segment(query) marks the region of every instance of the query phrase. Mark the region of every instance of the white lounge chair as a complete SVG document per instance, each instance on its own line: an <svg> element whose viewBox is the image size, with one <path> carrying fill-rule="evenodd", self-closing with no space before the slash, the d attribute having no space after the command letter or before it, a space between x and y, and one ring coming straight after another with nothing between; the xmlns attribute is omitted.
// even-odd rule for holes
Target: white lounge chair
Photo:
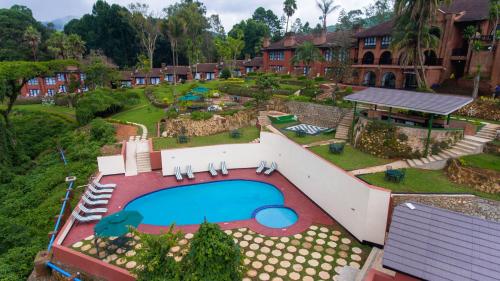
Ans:
<svg viewBox="0 0 500 281"><path fill-rule="evenodd" d="M88 189L94 194L98 194L113 193L114 189L97 189L92 185L88 185Z"/></svg>
<svg viewBox="0 0 500 281"><path fill-rule="evenodd" d="M108 202L108 200L92 200L90 199L84 194L82 197L83 202L88 205L90 206L101 205L106 205Z"/></svg>
<svg viewBox="0 0 500 281"><path fill-rule="evenodd" d="M179 166L175 166L177 167L174 167L174 171L175 175L177 181L182 181L183 179L181 172L181 168Z"/></svg>
<svg viewBox="0 0 500 281"><path fill-rule="evenodd" d="M218 174L214 167L214 164L212 163L210 163L208 168L209 170L210 175L213 177L217 176Z"/></svg>
<svg viewBox="0 0 500 281"><path fill-rule="evenodd" d="M264 172L265 175L271 175L277 168L277 164L274 162L272 162L271 167Z"/></svg>
<svg viewBox="0 0 500 281"><path fill-rule="evenodd" d="M221 171L222 175L227 175L229 174L226 163L227 162L223 161L221 163Z"/></svg>
<svg viewBox="0 0 500 281"><path fill-rule="evenodd" d="M189 179L191 180L195 178L195 177L192 170L192 166L190 165L189 164L186 168L186 174L188 178Z"/></svg>
<svg viewBox="0 0 500 281"><path fill-rule="evenodd" d="M101 213L105 213L109 210L106 208L94 208L90 209L86 208L83 204L79 203L78 206L79 210L86 214L94 214Z"/></svg>
<svg viewBox="0 0 500 281"><path fill-rule="evenodd" d="M93 183L92 184L97 188L116 188L117 185L113 183L107 184L102 184L95 180L91 182Z"/></svg>
<svg viewBox="0 0 500 281"><path fill-rule="evenodd" d="M256 173L259 174L261 174L264 170L266 167L266 161L261 161L257 169L256 168Z"/></svg>
<svg viewBox="0 0 500 281"><path fill-rule="evenodd" d="M83 216L79 215L75 210L74 212L73 210L72 215L78 222L87 222L99 220L103 217L100 215Z"/></svg>
<svg viewBox="0 0 500 281"><path fill-rule="evenodd" d="M108 199L109 199L113 196L111 194L107 194L97 195L92 194L88 189L85 193L85 195L89 198L93 200Z"/></svg>

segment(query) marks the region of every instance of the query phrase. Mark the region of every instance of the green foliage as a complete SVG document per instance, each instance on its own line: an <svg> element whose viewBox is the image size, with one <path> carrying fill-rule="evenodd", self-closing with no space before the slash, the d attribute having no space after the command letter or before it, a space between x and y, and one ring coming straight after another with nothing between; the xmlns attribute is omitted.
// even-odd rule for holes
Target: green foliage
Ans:
<svg viewBox="0 0 500 281"><path fill-rule="evenodd" d="M227 79L231 77L231 73L230 69L226 67L226 68L223 69L220 73L219 78L222 79Z"/></svg>
<svg viewBox="0 0 500 281"><path fill-rule="evenodd" d="M305 41L305 42L298 46L292 59L292 63L296 65L302 63L304 66L309 67L311 66L313 62L322 61L324 61L324 58L321 52L313 43L309 41Z"/></svg>
<svg viewBox="0 0 500 281"><path fill-rule="evenodd" d="M136 261L140 264L144 265L144 267L138 267L133 271L137 276L137 281L176 281L180 280L179 264L175 260L169 253L170 249L175 246L177 242L182 236L180 232L174 232L173 226L169 228L168 232L157 235L141 233L136 231L135 234L141 238L142 250L138 252Z"/></svg>
<svg viewBox="0 0 500 281"><path fill-rule="evenodd" d="M301 95L306 96L311 98L315 98L318 95L322 93L322 90L318 87L311 87L313 88L308 88L301 90Z"/></svg>
<svg viewBox="0 0 500 281"><path fill-rule="evenodd" d="M107 117L120 111L127 105L131 105L136 104L139 100L138 94L132 91L120 92L107 89L100 89L92 92L86 93L83 97L79 99L76 108L76 118L80 124L86 124L96 117Z"/></svg>
<svg viewBox="0 0 500 281"><path fill-rule="evenodd" d="M190 250L186 256L182 259L182 272L184 275L183 281L211 281L215 280L220 281L232 281L241 280L243 268L242 264L243 258L239 247L234 242L231 236L224 233L217 224L211 224L206 222L202 224L192 240Z"/></svg>
<svg viewBox="0 0 500 281"><path fill-rule="evenodd" d="M86 85L91 89L95 89L101 87L110 87L113 83L116 84L119 78L118 72L108 63L106 58L102 54L95 52L91 52L84 62L82 66L82 70L86 75Z"/></svg>
<svg viewBox="0 0 500 281"><path fill-rule="evenodd" d="M90 122L90 133L92 140L99 141L104 141L107 143L111 143L115 142L115 127L101 118L96 118Z"/></svg>
<svg viewBox="0 0 500 281"><path fill-rule="evenodd" d="M347 94L352 94L353 92L353 88L351 86L347 86L345 89L344 93Z"/></svg>
<svg viewBox="0 0 500 281"><path fill-rule="evenodd" d="M418 151L413 151L411 146L401 137L401 133L399 132L397 127L386 122L378 121L370 121L363 130L359 140L358 146L360 150L373 155L385 158L414 158L421 153Z"/></svg>
<svg viewBox="0 0 500 281"><path fill-rule="evenodd" d="M315 77L314 80L314 81L319 82L325 81L325 78L320 76L319 77Z"/></svg>
<svg viewBox="0 0 500 281"><path fill-rule="evenodd" d="M175 108L170 108L166 113L166 118L169 119L173 119L177 118L179 114Z"/></svg>
<svg viewBox="0 0 500 281"><path fill-rule="evenodd" d="M237 34L243 34L244 46L242 50L242 54L247 55L251 57L254 57L261 52L260 51L264 37L269 36L270 32L269 26L265 23L259 20L249 19L240 22L234 25L232 29L228 33L228 35L233 37L238 38Z"/></svg>
<svg viewBox="0 0 500 281"><path fill-rule="evenodd" d="M291 95L293 96L288 96L288 100L295 101L305 102L309 102L313 99L311 97L305 96L297 96Z"/></svg>
<svg viewBox="0 0 500 281"><path fill-rule="evenodd" d="M203 120L207 120L211 118L212 118L213 114L214 113L201 111L196 111L191 113L191 119L197 121Z"/></svg>

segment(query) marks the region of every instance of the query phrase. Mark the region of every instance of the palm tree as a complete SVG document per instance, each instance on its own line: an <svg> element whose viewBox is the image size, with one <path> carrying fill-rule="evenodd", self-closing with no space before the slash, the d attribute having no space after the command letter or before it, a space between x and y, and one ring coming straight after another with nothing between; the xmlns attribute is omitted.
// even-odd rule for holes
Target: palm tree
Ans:
<svg viewBox="0 0 500 281"><path fill-rule="evenodd" d="M289 18L294 14L297 9L297 7L296 0L285 0L284 2L284 6L283 10L284 12L287 16L285 33L288 32Z"/></svg>
<svg viewBox="0 0 500 281"><path fill-rule="evenodd" d="M85 43L79 35L75 34L70 34L65 38L64 43L64 49L67 54L66 57L76 59L81 59L86 50Z"/></svg>
<svg viewBox="0 0 500 281"><path fill-rule="evenodd" d="M39 45L41 42L41 35L39 31L31 25L24 31L23 37L24 39L30 47L32 51L33 59L35 61L37 61L37 52Z"/></svg>
<svg viewBox="0 0 500 281"><path fill-rule="evenodd" d="M302 63L307 69L307 73L305 74L309 74L310 67L313 62L317 61L321 61L325 60L321 52L313 43L309 41L305 41L305 42L297 47L295 53L294 57L292 59L292 63L295 65Z"/></svg>
<svg viewBox="0 0 500 281"><path fill-rule="evenodd" d="M176 85L176 69L178 62L178 48L179 40L185 35L186 31L186 24L184 20L180 17L175 15L172 15L167 19L166 24L166 32L170 42L172 54L174 85Z"/></svg>
<svg viewBox="0 0 500 281"><path fill-rule="evenodd" d="M334 5L334 0L322 0L315 3L317 3L317 7L321 10L322 14L323 15L319 18L323 21L323 29L326 33L327 29L327 16L339 8L341 7L338 5Z"/></svg>

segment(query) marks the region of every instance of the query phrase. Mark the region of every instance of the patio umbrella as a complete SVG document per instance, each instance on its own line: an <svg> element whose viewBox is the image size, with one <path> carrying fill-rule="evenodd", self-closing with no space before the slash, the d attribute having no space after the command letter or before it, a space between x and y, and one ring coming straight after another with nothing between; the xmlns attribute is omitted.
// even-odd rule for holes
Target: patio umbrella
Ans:
<svg viewBox="0 0 500 281"><path fill-rule="evenodd" d="M129 227L136 228L142 221L143 217L139 212L135 211L121 211L103 218L94 228L95 236L100 237L104 237L121 236L129 232Z"/></svg>

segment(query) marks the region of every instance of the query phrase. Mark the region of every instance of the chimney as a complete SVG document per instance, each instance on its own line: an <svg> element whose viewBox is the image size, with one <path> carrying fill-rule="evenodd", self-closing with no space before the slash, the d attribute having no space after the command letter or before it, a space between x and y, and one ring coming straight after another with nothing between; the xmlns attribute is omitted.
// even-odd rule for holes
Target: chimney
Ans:
<svg viewBox="0 0 500 281"><path fill-rule="evenodd" d="M270 38L266 36L265 38L264 36L263 43L263 48L267 48L269 47L271 42L270 43Z"/></svg>
<svg viewBox="0 0 500 281"><path fill-rule="evenodd" d="M292 32L290 32L285 35L284 43L284 47L292 47L296 45L296 43L295 34Z"/></svg>
<svg viewBox="0 0 500 281"><path fill-rule="evenodd" d="M322 29L321 32L315 33L313 35L313 44L316 45L320 45L325 44L327 40L327 36L326 31Z"/></svg>

